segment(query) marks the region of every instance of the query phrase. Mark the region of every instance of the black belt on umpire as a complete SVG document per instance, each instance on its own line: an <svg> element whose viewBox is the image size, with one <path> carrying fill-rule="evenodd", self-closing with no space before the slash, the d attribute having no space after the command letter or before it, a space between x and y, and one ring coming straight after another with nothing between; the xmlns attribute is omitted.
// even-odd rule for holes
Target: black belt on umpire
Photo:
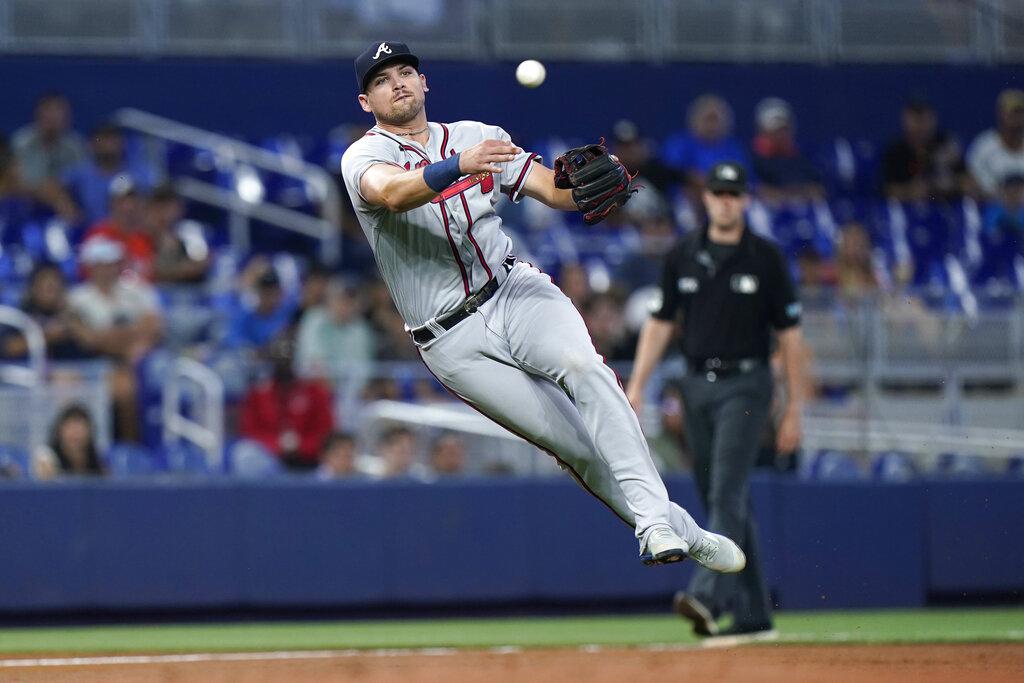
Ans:
<svg viewBox="0 0 1024 683"><path fill-rule="evenodd" d="M747 373L768 365L764 359L755 357L735 359L722 359L717 357L703 358L691 358L687 357L687 368L690 375L703 375L707 381L712 382L732 376Z"/></svg>
<svg viewBox="0 0 1024 683"><path fill-rule="evenodd" d="M475 312L496 293L501 283L496 277L492 277L488 282L475 293L464 300L460 306L451 312L435 319L434 322L446 331L451 329ZM430 328L424 325L409 331L414 341L418 344L422 345L434 340L437 336ZM511 271L516 262L516 257L510 253L505 259L502 264L506 274Z"/></svg>

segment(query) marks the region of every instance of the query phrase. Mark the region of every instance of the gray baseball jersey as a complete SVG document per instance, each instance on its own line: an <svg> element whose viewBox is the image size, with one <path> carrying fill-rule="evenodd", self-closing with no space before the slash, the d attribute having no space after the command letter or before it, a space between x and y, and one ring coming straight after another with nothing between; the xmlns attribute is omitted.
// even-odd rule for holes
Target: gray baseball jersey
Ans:
<svg viewBox="0 0 1024 683"><path fill-rule="evenodd" d="M342 173L360 224L368 239L384 280L401 315L410 328L420 326L430 319L455 309L466 297L480 289L494 274L511 250L511 239L500 229L501 221L494 211L499 189L516 202L537 155L524 152L511 161L500 164L504 170L497 176L485 173L468 176L450 186L431 202L410 211L396 214L367 202L359 190L361 177L370 166L384 163L408 170L447 158L486 139L512 140L502 128L471 121L461 121L449 124L429 123L430 138L426 146L375 127L346 151L342 160Z"/></svg>

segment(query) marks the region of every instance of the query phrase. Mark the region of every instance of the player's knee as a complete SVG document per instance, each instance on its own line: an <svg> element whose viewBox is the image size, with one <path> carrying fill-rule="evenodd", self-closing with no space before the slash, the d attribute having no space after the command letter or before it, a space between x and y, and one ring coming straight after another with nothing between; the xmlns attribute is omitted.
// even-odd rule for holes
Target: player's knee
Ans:
<svg viewBox="0 0 1024 683"><path fill-rule="evenodd" d="M579 377L602 371L604 367L600 357L591 349L586 350L567 348L562 355L562 363L567 374Z"/></svg>

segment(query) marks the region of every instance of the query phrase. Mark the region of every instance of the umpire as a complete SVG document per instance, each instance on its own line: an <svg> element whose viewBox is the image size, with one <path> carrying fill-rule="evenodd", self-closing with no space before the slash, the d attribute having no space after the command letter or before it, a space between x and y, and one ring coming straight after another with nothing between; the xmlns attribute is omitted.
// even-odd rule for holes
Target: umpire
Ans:
<svg viewBox="0 0 1024 683"><path fill-rule="evenodd" d="M749 477L758 456L760 438L767 425L774 390L769 358L774 330L784 366L788 403L776 437L779 452L793 452L800 439L802 337L799 326L801 310L784 256L774 244L752 233L744 224L749 200L746 172L740 164L720 162L709 171L703 196L709 226L683 237L667 255L661 280L662 302L642 328L627 396L639 414L645 385L672 338L678 320L681 324L680 344L688 369L682 384L686 431L694 458L694 476L709 519L709 529L735 539L747 556L747 569L735 576L716 575L698 568L686 592L677 593L674 608L691 621L698 636L721 636L715 619L731 607L735 619L727 634L753 639L774 637L770 600L759 560L755 527L749 503Z"/></svg>

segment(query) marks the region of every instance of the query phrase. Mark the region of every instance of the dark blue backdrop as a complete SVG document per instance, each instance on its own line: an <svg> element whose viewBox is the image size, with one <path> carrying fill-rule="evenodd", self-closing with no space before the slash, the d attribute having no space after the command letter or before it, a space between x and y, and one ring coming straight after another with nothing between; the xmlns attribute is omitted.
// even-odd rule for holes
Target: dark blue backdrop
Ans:
<svg viewBox="0 0 1024 683"><path fill-rule="evenodd" d="M491 480L431 484L321 483L305 480L242 482L224 480L0 484L0 612L101 609L332 607L429 604L456 607L466 604L582 600L664 599L687 582L692 563L647 569L640 564L631 530L567 480ZM912 606L923 605L929 593L1004 593L1024 590L1024 544L1020 543L1020 521L1024 515L1024 481L829 484L759 476L752 490L769 584L782 606L789 609ZM668 480L671 497L700 515L692 482L685 477Z"/></svg>
<svg viewBox="0 0 1024 683"><path fill-rule="evenodd" d="M1024 85L1024 74L1016 67L898 65L851 65L829 66L770 64L737 65L731 64L549 63L547 83L533 91L515 84L513 64L433 62L423 55L429 85L428 110L431 120L475 119L501 125L528 141L547 135L593 137L607 133L615 119L634 118L648 135L661 136L683 125L686 104L701 92L714 91L728 97L737 111L737 132L746 140L752 132L752 109L760 98L774 94L788 99L795 105L801 137L822 141L839 134L884 141L898 129L898 105L912 90L925 93L934 100L944 124L960 133L966 141L993 123L995 95L1004 87ZM140 59L0 56L0 130L10 131L30 118L33 99L43 90L60 89L73 99L80 128L87 129L121 106L133 106L206 128L252 137L288 132L319 138L338 123L368 120L357 104L351 61L309 62L241 60Z"/></svg>

